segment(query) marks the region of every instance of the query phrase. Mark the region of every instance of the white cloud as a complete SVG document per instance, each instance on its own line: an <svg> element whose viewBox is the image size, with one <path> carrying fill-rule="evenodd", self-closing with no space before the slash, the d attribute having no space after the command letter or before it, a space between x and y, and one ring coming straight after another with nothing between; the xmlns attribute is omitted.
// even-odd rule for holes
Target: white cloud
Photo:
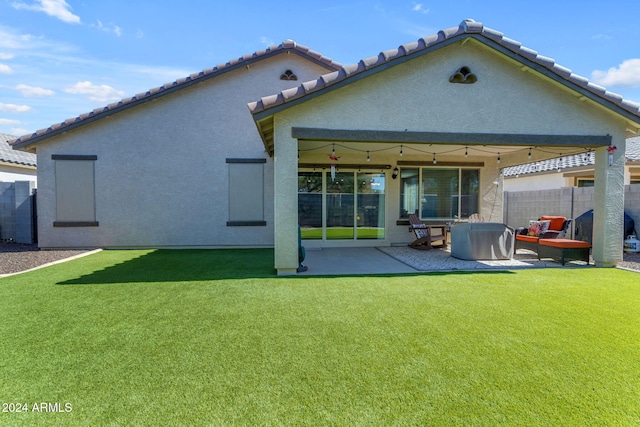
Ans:
<svg viewBox="0 0 640 427"><path fill-rule="evenodd" d="M262 36L260 40L260 43L266 46L271 46L275 44L273 40L265 36Z"/></svg>
<svg viewBox="0 0 640 427"><path fill-rule="evenodd" d="M423 4L414 2L412 10L419 13L423 14L427 14L431 11L430 10L429 8L425 8Z"/></svg>
<svg viewBox="0 0 640 427"><path fill-rule="evenodd" d="M0 62L0 74L12 74L13 72L13 70L8 65L2 64Z"/></svg>
<svg viewBox="0 0 640 427"><path fill-rule="evenodd" d="M113 24L112 23L107 25L103 24L99 19L96 23L97 24L92 24L91 27L96 28L102 31L109 33L114 33L116 36L120 37L122 34L122 28L117 25Z"/></svg>
<svg viewBox="0 0 640 427"><path fill-rule="evenodd" d="M640 58L626 60L617 67L613 67L606 71L596 70L592 72L592 80L596 83L605 86L617 86L640 87Z"/></svg>
<svg viewBox="0 0 640 427"><path fill-rule="evenodd" d="M21 50L37 48L49 48L50 44L42 41L44 37L37 37L30 34L20 34L14 29L0 25L0 49L13 50ZM3 51L1 59L12 59L16 54L4 52Z"/></svg>
<svg viewBox="0 0 640 427"><path fill-rule="evenodd" d="M65 92L72 94L77 94L87 96L92 101L105 103L115 101L123 98L127 94L108 85L95 85L89 81L82 81L84 82L79 82L65 90Z"/></svg>
<svg viewBox="0 0 640 427"><path fill-rule="evenodd" d="M11 5L16 9L20 9L43 12L50 16L54 17L68 23L80 23L80 17L74 14L70 11L71 7L65 0L36 0L36 4L28 4L21 2L15 2Z"/></svg>
<svg viewBox="0 0 640 427"><path fill-rule="evenodd" d="M56 93L52 90L21 84L19 84L14 87L14 89L20 91L23 96L28 97L43 97L52 96Z"/></svg>
<svg viewBox="0 0 640 427"><path fill-rule="evenodd" d="M32 130L28 130L23 128L13 128L10 130L10 134L13 135L17 135L19 136L31 134L34 132Z"/></svg>
<svg viewBox="0 0 640 427"><path fill-rule="evenodd" d="M0 111L8 112L13 113L22 113L32 111L32 108L26 105L20 105L12 104L0 103Z"/></svg>
<svg viewBox="0 0 640 427"><path fill-rule="evenodd" d="M0 125L18 125L22 123L22 122L18 120L6 119L0 118Z"/></svg>

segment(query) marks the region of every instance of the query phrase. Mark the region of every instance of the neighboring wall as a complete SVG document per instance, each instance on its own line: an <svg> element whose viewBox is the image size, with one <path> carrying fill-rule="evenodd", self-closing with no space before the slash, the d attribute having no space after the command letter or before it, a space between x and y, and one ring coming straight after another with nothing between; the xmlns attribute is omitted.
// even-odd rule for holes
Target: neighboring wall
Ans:
<svg viewBox="0 0 640 427"><path fill-rule="evenodd" d="M17 181L15 182L0 182L0 239L4 241L12 241L18 243L25 243L30 244L35 242L36 237L34 231L34 213L32 207L32 197L35 186L35 182L25 181Z"/></svg>
<svg viewBox="0 0 640 427"><path fill-rule="evenodd" d="M528 225L529 220L537 219L543 215L559 215L575 219L585 212L594 208L594 188L590 187L581 188L575 187L564 187L556 190L545 190L510 192L504 192L504 222L508 225L515 228ZM640 184L625 185L625 212L635 220L636 231L640 230Z"/></svg>

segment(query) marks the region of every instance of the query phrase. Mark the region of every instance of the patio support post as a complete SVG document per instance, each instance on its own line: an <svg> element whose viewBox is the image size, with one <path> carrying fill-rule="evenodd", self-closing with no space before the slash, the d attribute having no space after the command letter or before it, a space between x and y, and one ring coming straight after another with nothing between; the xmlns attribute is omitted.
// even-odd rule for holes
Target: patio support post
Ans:
<svg viewBox="0 0 640 427"><path fill-rule="evenodd" d="M604 146L596 149L595 169L594 196L593 241L592 254L597 267L613 267L622 261L623 251L624 195L624 166L626 142L624 138L614 138L612 144L618 147L613 153L613 161L610 166L608 147Z"/></svg>
<svg viewBox="0 0 640 427"><path fill-rule="evenodd" d="M297 141L291 137L291 132L289 126L280 126L276 124L274 132L274 236L275 266L278 275L295 275L298 265L298 231L297 178L298 167L297 154Z"/></svg>

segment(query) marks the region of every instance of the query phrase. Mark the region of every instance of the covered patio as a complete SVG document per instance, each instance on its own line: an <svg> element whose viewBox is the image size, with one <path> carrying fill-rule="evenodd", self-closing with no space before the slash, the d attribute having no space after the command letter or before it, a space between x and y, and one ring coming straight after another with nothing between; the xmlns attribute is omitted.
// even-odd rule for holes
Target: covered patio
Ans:
<svg viewBox="0 0 640 427"><path fill-rule="evenodd" d="M415 214L428 223L463 221L476 212L487 221L502 222L502 168L565 155L596 152L593 258L597 266L612 267L622 260L622 237L625 139L640 130L639 106L630 104L532 50L472 20L465 20L457 27L360 61L353 65L248 105L269 154L274 158L275 266L279 275L296 274L298 225L310 211L316 218L315 232L303 236L306 248L389 247L400 246L411 239L406 227L408 214ZM304 213L299 204L301 195L317 201Z"/></svg>

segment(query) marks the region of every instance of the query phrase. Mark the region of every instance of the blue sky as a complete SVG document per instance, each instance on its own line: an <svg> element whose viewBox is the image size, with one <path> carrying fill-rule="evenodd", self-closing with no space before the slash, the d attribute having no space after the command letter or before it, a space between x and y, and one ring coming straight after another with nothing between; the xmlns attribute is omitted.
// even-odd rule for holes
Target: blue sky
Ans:
<svg viewBox="0 0 640 427"><path fill-rule="evenodd" d="M629 100L640 102L640 0L523 1L459 0L452 2L422 0L336 1L228 1L194 0L187 2L156 0L0 0L0 132L22 135L63 121L107 104L283 41L292 39L345 65L457 25L465 18L472 18L569 68Z"/></svg>

